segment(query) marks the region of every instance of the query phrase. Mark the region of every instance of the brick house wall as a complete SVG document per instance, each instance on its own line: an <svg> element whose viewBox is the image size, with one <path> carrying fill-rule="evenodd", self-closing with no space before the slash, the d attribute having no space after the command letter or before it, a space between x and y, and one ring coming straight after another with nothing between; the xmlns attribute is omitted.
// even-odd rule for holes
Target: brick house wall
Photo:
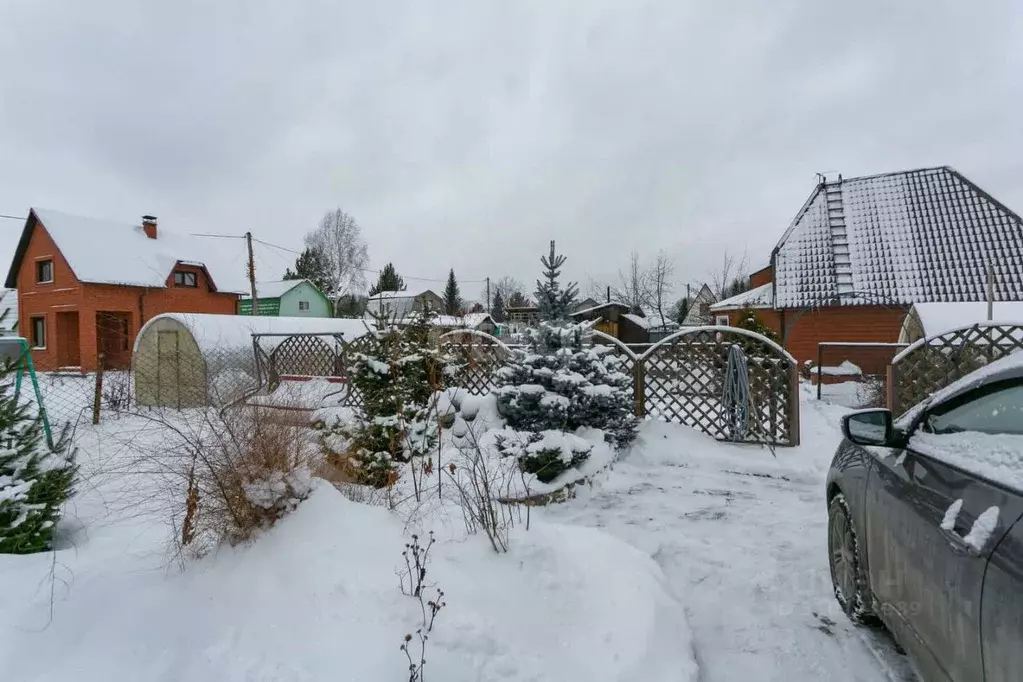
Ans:
<svg viewBox="0 0 1023 682"><path fill-rule="evenodd" d="M168 277L167 289L80 282L42 224L36 223L16 279L20 305L19 328L32 346L33 338L33 318L43 318L45 326L46 348L33 348L33 360L38 370L49 371L65 366L78 366L85 372L97 370L99 351L97 321L97 313L115 313L99 319L99 324L109 326L114 319L118 328L106 331L118 334L126 326L126 348L118 341L114 361L121 366L130 360L130 351L139 328L154 315L167 312L235 314L239 295L211 291L211 285L204 269L194 266L179 265L176 269L196 273L197 287L174 287L173 274ZM53 260L53 277L50 283L36 283L36 262L48 259ZM77 343L72 332L77 325ZM117 263L111 263L111 269L116 271Z"/></svg>
<svg viewBox="0 0 1023 682"><path fill-rule="evenodd" d="M755 288L773 282L774 277L773 266L769 265L751 274L749 278L750 288Z"/></svg>
<svg viewBox="0 0 1023 682"><path fill-rule="evenodd" d="M784 346L802 365L807 359L817 363L818 342L873 342L892 343L897 342L906 313L902 307L872 306L837 306L812 310L784 310L758 309L756 313L762 322L776 331L784 341ZM839 365L843 359L848 359L868 373L883 373L883 367L893 354L891 350L844 349L839 354L837 350L830 352L835 360L827 359L826 365ZM716 315L728 315L730 325L737 326L741 310L719 311ZM783 320L789 327L786 336L782 331Z"/></svg>

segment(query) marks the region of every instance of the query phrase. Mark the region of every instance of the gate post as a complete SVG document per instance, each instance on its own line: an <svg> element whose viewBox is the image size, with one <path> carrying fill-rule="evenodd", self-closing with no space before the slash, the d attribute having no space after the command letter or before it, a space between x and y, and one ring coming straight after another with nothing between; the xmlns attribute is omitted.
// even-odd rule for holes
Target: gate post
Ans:
<svg viewBox="0 0 1023 682"><path fill-rule="evenodd" d="M800 443L800 420L799 415L800 411L799 388L799 368L798 363L793 362L790 369L789 406L789 411L788 415L789 419L790 446L798 446Z"/></svg>
<svg viewBox="0 0 1023 682"><path fill-rule="evenodd" d="M886 398L887 408L895 414L896 390L896 368L894 364L889 364L887 368L886 378L887 382Z"/></svg>
<svg viewBox="0 0 1023 682"><path fill-rule="evenodd" d="M634 389L635 411L636 416L642 418L646 416L645 399L645 372L643 360L637 358L634 362L633 372L634 376Z"/></svg>

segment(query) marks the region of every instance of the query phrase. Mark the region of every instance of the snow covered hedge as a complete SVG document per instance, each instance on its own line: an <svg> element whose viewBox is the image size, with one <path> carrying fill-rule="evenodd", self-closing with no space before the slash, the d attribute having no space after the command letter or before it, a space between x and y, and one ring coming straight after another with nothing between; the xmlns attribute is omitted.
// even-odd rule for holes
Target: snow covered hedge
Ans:
<svg viewBox="0 0 1023 682"><path fill-rule="evenodd" d="M517 352L514 358L496 373L498 410L507 423L509 433L498 434L497 446L503 455L516 457L524 471L535 474L541 481L547 482L587 459L592 446L568 434L584 426L605 431L605 439L617 448L626 447L635 437L638 422L634 415L633 382L624 359L616 355L613 347L591 344L589 327L585 324L560 327L544 324L529 331L528 348Z"/></svg>

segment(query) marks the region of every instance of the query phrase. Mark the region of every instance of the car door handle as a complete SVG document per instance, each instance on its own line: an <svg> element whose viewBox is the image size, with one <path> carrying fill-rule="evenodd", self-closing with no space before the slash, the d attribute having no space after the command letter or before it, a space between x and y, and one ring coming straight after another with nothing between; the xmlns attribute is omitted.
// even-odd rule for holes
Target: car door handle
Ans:
<svg viewBox="0 0 1023 682"><path fill-rule="evenodd" d="M949 543L950 546L955 553L972 557L978 557L982 554L976 547L966 542L964 538L957 533L952 529L947 529L941 528L942 534Z"/></svg>

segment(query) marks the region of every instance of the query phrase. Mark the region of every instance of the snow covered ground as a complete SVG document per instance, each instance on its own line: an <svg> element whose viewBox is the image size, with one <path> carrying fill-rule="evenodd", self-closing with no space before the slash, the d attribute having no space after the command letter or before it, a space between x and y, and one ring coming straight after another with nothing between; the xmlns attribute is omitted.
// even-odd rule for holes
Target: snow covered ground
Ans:
<svg viewBox="0 0 1023 682"><path fill-rule="evenodd" d="M839 437L837 422L845 409L815 400L805 386L801 414L803 446L771 452L766 448L725 444L678 425L647 421L633 449L567 503L532 511L531 529L515 528L509 555L494 555L484 537L466 537L459 519L441 509L424 511L418 529L435 529L438 538L429 580L444 590L446 602L427 650L428 680L563 680L842 681L912 680L907 664L883 634L850 625L833 598L827 564L824 477ZM55 554L0 559L0 670L18 680L407 680L407 666L398 649L403 633L416 630L418 603L400 594L395 573L409 530L401 517L382 508L353 503L325 483L296 512L250 546L223 550L182 570L167 554L166 512L157 495L147 507L145 477L118 466L118 458L160 435L132 416L82 428L83 466L92 470L64 526L65 548Z"/></svg>
<svg viewBox="0 0 1023 682"><path fill-rule="evenodd" d="M665 571L672 589L686 605L702 682L745 680L794 682L914 680L908 665L885 634L853 626L840 610L832 594L826 547L827 517L823 486L829 462L840 439L838 424L843 408L816 401L809 387L804 387L801 416L802 446L776 449L776 458L767 448L719 443L702 434L671 424L647 421L632 452L571 503L547 509L547 517L565 523L597 526L652 556Z"/></svg>

